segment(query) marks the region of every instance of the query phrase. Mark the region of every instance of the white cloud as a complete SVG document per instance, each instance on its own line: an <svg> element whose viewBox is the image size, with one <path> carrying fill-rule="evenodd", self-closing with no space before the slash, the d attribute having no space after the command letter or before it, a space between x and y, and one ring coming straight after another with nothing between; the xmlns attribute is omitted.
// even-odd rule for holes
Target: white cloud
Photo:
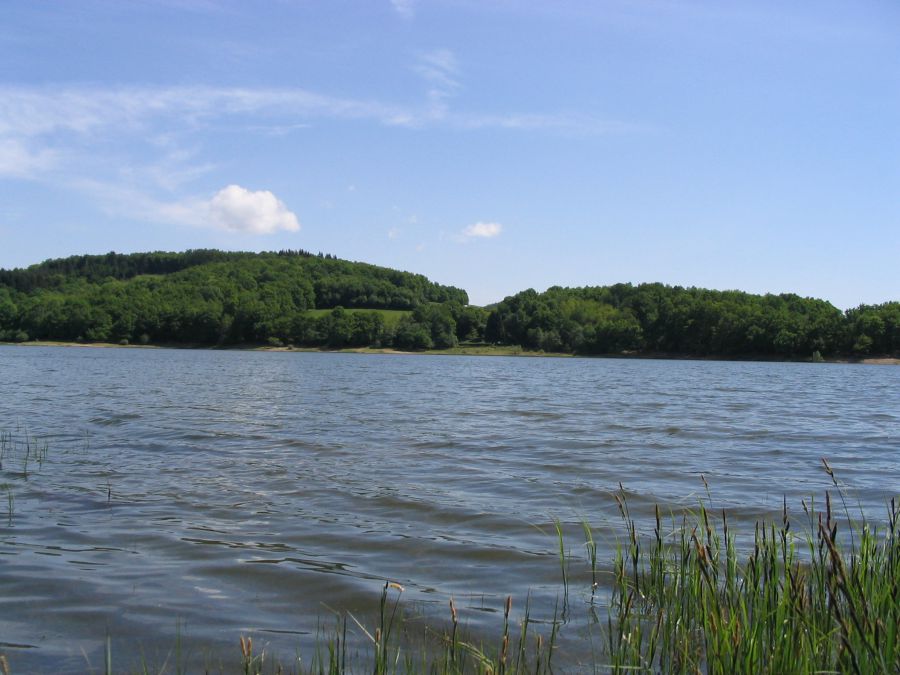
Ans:
<svg viewBox="0 0 900 675"><path fill-rule="evenodd" d="M392 240L393 240L399 237L401 232L399 228L395 227L391 227L387 232L387 237Z"/></svg>
<svg viewBox="0 0 900 675"><path fill-rule="evenodd" d="M391 4L393 8L399 15L405 19L410 19L413 17L415 10L415 0L391 0Z"/></svg>
<svg viewBox="0 0 900 675"><path fill-rule="evenodd" d="M283 130L286 118L299 125L294 116L315 116L350 119L375 119L387 125L406 124L411 115L408 110L370 101L332 97L298 88L267 88L171 87L124 87L118 88L72 87L57 89L15 86L0 86L0 136L31 137L63 131L85 134L114 128L122 131L143 129L148 122L161 117L175 118L196 126L206 121L231 115L269 114L276 118L275 129ZM261 121L255 118L254 122L258 127Z"/></svg>
<svg viewBox="0 0 900 675"><path fill-rule="evenodd" d="M459 75L459 68L457 59L454 53L448 49L439 49L423 54L420 58L416 70L422 76L433 83L453 88L458 86L455 76Z"/></svg>
<svg viewBox="0 0 900 675"><path fill-rule="evenodd" d="M30 177L35 173L45 171L53 167L57 161L57 154L51 150L45 149L34 151L28 148L26 144L16 139L0 137L0 176L13 177Z"/></svg>
<svg viewBox="0 0 900 675"><path fill-rule="evenodd" d="M459 71L457 60L452 51L445 49L431 51L421 56L414 70L427 82L428 115L434 119L442 119L448 115L448 107L447 100L454 96L460 85L457 79Z"/></svg>
<svg viewBox="0 0 900 675"><path fill-rule="evenodd" d="M474 239L485 238L493 238L499 236L503 230L503 226L499 223L493 222L477 222L464 228L459 238L463 242Z"/></svg>
<svg viewBox="0 0 900 675"><path fill-rule="evenodd" d="M217 194L214 212L211 199L190 195L188 184L221 168L205 144L203 131L246 130L290 133L317 118L412 128L442 127L469 130L490 128L572 134L632 133L642 128L577 115L459 113L447 105L460 87L458 59L450 50L437 50L420 55L414 67L426 87L426 99L419 105L396 105L365 99L341 98L298 88L243 88L196 86L59 87L0 85L0 178L25 178L68 187L90 195L103 210L146 221L216 226L242 232L262 232L300 228L295 217L269 193ZM469 234L464 239L485 235ZM247 216L254 209L258 217Z"/></svg>
<svg viewBox="0 0 900 675"><path fill-rule="evenodd" d="M218 192L209 202L209 225L230 231L258 234L270 234L279 230L296 231L301 228L296 215L292 212L270 191L251 191L237 185L229 185Z"/></svg>
<svg viewBox="0 0 900 675"><path fill-rule="evenodd" d="M104 88L88 86L57 88L18 86L0 86L0 142L30 142L32 159L41 158L38 168L50 161L42 152L77 146L80 141L110 140L115 135L138 135L146 139L159 133L160 125L164 124L173 139L185 132L193 133L228 117L250 118L251 130L281 134L306 127L309 120L315 118L369 121L392 127L420 127L439 124L462 129L497 128L515 130L543 130L567 133L616 134L647 130L636 125L575 114L504 113L500 114L454 113L448 109L447 101L459 90L459 69L455 55L450 50L437 50L420 56L414 69L427 85L424 106L399 106L371 100L336 97L298 88L234 88L201 86Z"/></svg>
<svg viewBox="0 0 900 675"><path fill-rule="evenodd" d="M222 189L211 198L193 197L170 201L160 200L140 190L88 179L69 182L69 186L93 197L105 212L111 215L157 224L185 225L195 227L210 227L233 232L253 234L270 234L280 230L295 231L300 230L300 224L296 215L270 191L252 191L237 185L230 185Z"/></svg>

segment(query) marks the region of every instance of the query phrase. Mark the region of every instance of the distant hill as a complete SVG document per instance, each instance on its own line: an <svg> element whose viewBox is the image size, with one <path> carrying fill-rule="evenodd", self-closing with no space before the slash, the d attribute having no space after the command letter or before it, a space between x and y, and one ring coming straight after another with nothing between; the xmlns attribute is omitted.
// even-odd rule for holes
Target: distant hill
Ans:
<svg viewBox="0 0 900 675"><path fill-rule="evenodd" d="M384 328L383 314L346 313L346 339L320 334L328 317L305 314L307 310L345 308L412 311L432 304L464 307L469 302L466 292L460 289L431 282L422 275L300 251L257 253L192 250L181 253L162 252L76 256L50 260L23 269L0 270L0 339L20 341L30 339L228 344L291 340L299 330L309 342L336 345L378 342L385 337L377 333ZM369 321L363 335L351 336L362 321ZM297 326L298 321L322 326Z"/></svg>
<svg viewBox="0 0 900 675"><path fill-rule="evenodd" d="M466 291L432 282L424 276L303 251L252 253L203 250L181 252L89 255L50 260L24 269L0 270L0 341L54 340L96 342L176 343L201 345L274 344L335 347L380 346L411 350L455 347L461 340L515 346L530 350L584 354L624 354L811 359L833 356L900 355L900 302L865 305L843 312L826 301L789 294L765 295L651 284L572 288L553 287L542 293L529 289L486 308L469 307Z"/></svg>
<svg viewBox="0 0 900 675"><path fill-rule="evenodd" d="M492 308L485 328L485 339L491 342L520 345L525 348L591 354L615 354L628 353L666 355L808 358L843 355L900 354L900 302L861 306L843 313L827 301L790 294L755 295L739 291L720 291L649 283L576 288L552 287L542 294L530 289L507 298Z"/></svg>

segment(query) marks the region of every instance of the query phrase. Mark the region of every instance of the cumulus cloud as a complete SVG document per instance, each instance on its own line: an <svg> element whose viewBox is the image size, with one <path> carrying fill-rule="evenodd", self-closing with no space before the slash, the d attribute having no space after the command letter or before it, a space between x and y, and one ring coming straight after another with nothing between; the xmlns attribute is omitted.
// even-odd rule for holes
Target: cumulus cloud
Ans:
<svg viewBox="0 0 900 675"><path fill-rule="evenodd" d="M83 179L69 184L73 188L90 195L100 203L103 210L110 214L157 224L164 223L197 227L211 227L232 232L261 235L273 233L280 230L295 231L300 230L300 224L296 215L270 191L252 191L238 185L229 185L218 192L211 198L196 196L175 200L160 200L142 190L88 179Z"/></svg>
<svg viewBox="0 0 900 675"><path fill-rule="evenodd" d="M258 234L270 234L279 230L296 231L301 228L296 215L292 212L271 191L252 191L237 185L232 184L219 191L208 203L209 225L230 231Z"/></svg>
<svg viewBox="0 0 900 675"><path fill-rule="evenodd" d="M494 238L501 234L503 227L500 223L492 222L477 222L464 228L460 236L462 241L468 241L473 239L486 238Z"/></svg>

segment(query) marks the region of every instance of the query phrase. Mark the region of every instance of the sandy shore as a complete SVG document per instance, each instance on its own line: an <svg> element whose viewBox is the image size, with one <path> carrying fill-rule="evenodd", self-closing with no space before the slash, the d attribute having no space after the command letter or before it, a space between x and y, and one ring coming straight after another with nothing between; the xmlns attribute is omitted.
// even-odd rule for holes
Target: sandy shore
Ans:
<svg viewBox="0 0 900 675"><path fill-rule="evenodd" d="M258 345L242 345L223 347L211 347L207 345L145 345L133 344L123 345L112 343L90 343L43 341L31 341L23 343L0 342L1 345L29 347L35 346L52 347L166 349L216 349L285 352L309 352L332 353L440 355L485 356L507 356L572 358L578 356L571 354L527 351L515 346L462 346L448 349L411 352L387 348L374 348L370 347L337 349L324 349L313 347L274 346ZM702 357L683 355L653 354L625 354L621 355L597 355L589 358L631 358L654 359L704 360L770 361L775 362L806 362L801 360L743 357L728 358L720 356ZM859 364L868 365L900 365L900 358L885 356L858 358L837 358L825 359L825 363Z"/></svg>
<svg viewBox="0 0 900 675"><path fill-rule="evenodd" d="M44 341L29 341L20 343L4 342L0 342L0 345L9 346L13 346L30 347L34 346L41 347L67 347L90 348L128 348L157 349L167 347L163 345L148 345L132 344L122 345L114 343L92 342L90 343L86 342Z"/></svg>

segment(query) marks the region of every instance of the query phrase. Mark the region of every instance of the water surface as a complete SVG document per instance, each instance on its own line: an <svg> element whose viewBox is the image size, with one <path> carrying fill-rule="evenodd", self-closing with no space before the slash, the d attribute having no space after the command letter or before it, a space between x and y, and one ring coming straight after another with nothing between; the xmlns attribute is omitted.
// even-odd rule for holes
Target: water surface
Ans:
<svg viewBox="0 0 900 675"><path fill-rule="evenodd" d="M533 616L550 621L561 591L553 519L560 518L566 530L573 583L559 659L576 668L591 626L589 583L580 520L594 524L606 570L620 529L613 494L623 484L633 515L648 519L656 503L673 512L706 497L704 474L716 508L726 508L738 525L780 513L784 497L793 509L832 485L819 460L828 456L857 508L878 517L900 489L900 369L888 366L589 359L544 359L221 351L0 347L0 428L20 441L27 433L48 444L46 458L23 471L21 450L6 452L0 478L0 639L15 671L78 672L102 666L102 647L109 630L117 665L162 664L181 632L192 647L189 662L235 669L238 634L251 635L290 664L298 648L305 657L318 629L333 624L332 613L348 611L371 626L384 580L400 582L407 611L433 624L445 621L451 595L469 629L496 637L504 598L512 594L517 612L530 593ZM13 514L6 514L7 494L13 494Z"/></svg>

